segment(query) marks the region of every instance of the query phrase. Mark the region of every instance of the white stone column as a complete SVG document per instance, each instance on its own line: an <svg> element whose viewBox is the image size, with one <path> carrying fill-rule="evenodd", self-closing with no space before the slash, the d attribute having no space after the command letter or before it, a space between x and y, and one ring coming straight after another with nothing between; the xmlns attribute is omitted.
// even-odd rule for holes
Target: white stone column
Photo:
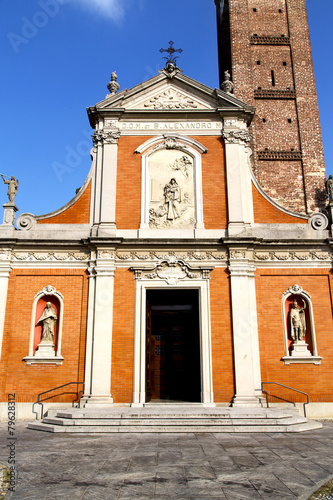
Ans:
<svg viewBox="0 0 333 500"><path fill-rule="evenodd" d="M98 150L96 166L96 181L95 204L95 227L98 223L97 235L101 236L115 236L116 232L116 191L117 169L117 160L118 142L120 134L119 130L111 130L103 129L95 132L94 138L94 142Z"/></svg>
<svg viewBox="0 0 333 500"><path fill-rule="evenodd" d="M5 318L6 309L7 301L7 297L9 278L10 273L12 269L9 264L9 260L10 250L2 250L0 253L4 255L6 260L1 260L0 263L0 358L1 360L3 335Z"/></svg>
<svg viewBox="0 0 333 500"><path fill-rule="evenodd" d="M86 373L86 381L90 386L90 395L88 387L85 388L86 396L88 396L88 404L106 405L114 403L111 396L111 381L112 347L113 313L114 281L115 269L114 262L113 251L104 251L98 252L98 256L94 270L94 277L91 278L89 298L89 307L93 306L93 313L90 308L90 318L88 315L87 347L86 370L88 364L88 370ZM89 370L89 357L91 357L91 370Z"/></svg>
<svg viewBox="0 0 333 500"><path fill-rule="evenodd" d="M250 138L245 123L229 120L234 126L237 125L244 128L232 128L224 127L223 136L225 142L226 174L228 202L228 232L229 236L235 236L246 231L254 221L252 193L251 176L249 161L249 155L250 151L248 145ZM228 124L228 119L224 121Z"/></svg>
<svg viewBox="0 0 333 500"><path fill-rule="evenodd" d="M245 251L240 250L230 252L230 263L229 267L231 286L231 302L232 312L233 334L234 357L236 393L233 402L233 406L256 406L260 403L257 397L261 395L261 384L260 361L255 284L255 267L250 265L245 257Z"/></svg>

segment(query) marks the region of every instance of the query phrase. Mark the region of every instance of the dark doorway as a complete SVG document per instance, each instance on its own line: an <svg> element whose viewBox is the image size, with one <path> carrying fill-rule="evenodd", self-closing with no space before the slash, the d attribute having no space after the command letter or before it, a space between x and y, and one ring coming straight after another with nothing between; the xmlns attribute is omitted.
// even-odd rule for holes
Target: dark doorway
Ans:
<svg viewBox="0 0 333 500"><path fill-rule="evenodd" d="M200 356L199 333L199 297L198 290L184 289L180 290L147 290L147 338L146 361L146 387L147 401L161 400L174 401L200 402Z"/></svg>

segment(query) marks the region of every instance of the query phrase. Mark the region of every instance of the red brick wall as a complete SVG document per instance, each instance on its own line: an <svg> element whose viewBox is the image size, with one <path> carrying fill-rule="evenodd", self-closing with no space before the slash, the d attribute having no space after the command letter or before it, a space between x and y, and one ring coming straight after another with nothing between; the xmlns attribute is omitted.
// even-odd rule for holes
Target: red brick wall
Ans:
<svg viewBox="0 0 333 500"><path fill-rule="evenodd" d="M89 224L90 220L90 213L91 191L91 180L85 190L80 197L75 203L65 210L59 214L49 218L41 219L36 222L39 224Z"/></svg>
<svg viewBox="0 0 333 500"><path fill-rule="evenodd" d="M283 269L277 270L268 269L264 270L257 270L256 283L259 337L262 381L272 381L284 384L305 392L309 393L311 402L333 402L333 345L331 335L333 325L332 308L332 275L330 271L323 269L295 269L291 270ZM311 295L312 300L318 355L323 357L321 365L305 364L284 365L281 358L285 355L281 298L282 293L289 289L293 284L298 284ZM272 393L284 398L297 397L299 401L305 401L304 396L300 397L282 389L273 389Z"/></svg>
<svg viewBox="0 0 333 500"><path fill-rule="evenodd" d="M256 116L252 126L254 155L253 156L255 174L267 193L287 208L301 212L310 212L325 204L326 197L324 187L325 167L316 92L309 35L305 0L229 0L232 71L235 96L247 103L256 107ZM271 151L302 150L303 159L295 162L298 166L293 168L294 162L279 160L263 161L258 158L258 152L267 149ZM255 98L254 92L259 88L265 90L284 91L288 88L296 91L296 97L292 99L272 98ZM283 35L290 38L290 44L263 44L251 43L252 35L276 37ZM275 86L272 80L271 70L274 70ZM289 187L295 185L294 190Z"/></svg>
<svg viewBox="0 0 333 500"><path fill-rule="evenodd" d="M228 271L225 269L217 268L213 271L210 283L211 328L212 340L212 354L213 376L214 402L230 402L235 394L234 377L232 329L230 295L230 281Z"/></svg>
<svg viewBox="0 0 333 500"><path fill-rule="evenodd" d="M307 220L292 216L287 214L280 210L275 207L265 199L255 186L252 184L253 207L254 209L254 223L302 223L307 224Z"/></svg>
<svg viewBox="0 0 333 500"><path fill-rule="evenodd" d="M138 229L140 225L141 211L141 155L134 152L136 148L150 138L146 137L121 136L119 140L118 149L117 188L116 213L116 223L118 229ZM197 136L194 138L208 148L208 152L202 156L203 210L204 208L204 221L206 229L222 229L227 227L227 200L225 176L225 171L224 148L221 138L213 136Z"/></svg>
<svg viewBox="0 0 333 500"><path fill-rule="evenodd" d="M115 274L114 295L114 308L113 327L112 352L111 393L115 403L132 403L133 381L134 340L134 323L135 301L135 282L133 273L127 269L117 269Z"/></svg>
<svg viewBox="0 0 333 500"><path fill-rule="evenodd" d="M7 401L7 393L15 393L17 402L32 402L36 400L38 393L72 381L83 381L84 375L85 342L87 305L88 281L85 270L39 270L14 270L10 275L0 368L0 393L1 401ZM29 354L30 333L32 309L35 295L50 283L64 296L64 308L62 342L61 354L65 358L62 366L50 365L26 365L22 359ZM50 402L56 402L61 400L72 401L75 396L70 396L50 399Z"/></svg>

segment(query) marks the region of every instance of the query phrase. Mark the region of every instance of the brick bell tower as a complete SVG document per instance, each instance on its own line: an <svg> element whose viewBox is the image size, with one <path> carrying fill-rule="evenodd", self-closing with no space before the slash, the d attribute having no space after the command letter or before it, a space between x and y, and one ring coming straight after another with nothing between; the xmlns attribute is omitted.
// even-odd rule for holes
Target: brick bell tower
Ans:
<svg viewBox="0 0 333 500"><path fill-rule="evenodd" d="M257 179L268 195L285 208L302 213L310 213L325 207L326 195L324 184L326 177L320 124L315 83L305 0L215 0L217 16L220 85L224 80L224 72L228 70L233 80L235 97L256 108L256 115L251 127L253 141L252 146L253 153L252 158L253 169Z"/></svg>

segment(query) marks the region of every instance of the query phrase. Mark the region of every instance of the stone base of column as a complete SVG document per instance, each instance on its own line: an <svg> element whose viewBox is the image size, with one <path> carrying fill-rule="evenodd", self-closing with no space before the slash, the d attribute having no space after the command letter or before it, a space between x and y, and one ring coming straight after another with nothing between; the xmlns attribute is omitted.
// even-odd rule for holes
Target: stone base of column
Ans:
<svg viewBox="0 0 333 500"><path fill-rule="evenodd" d="M257 397L253 396L235 396L232 403L232 407L261 407L261 403L259 399Z"/></svg>
<svg viewBox="0 0 333 500"><path fill-rule="evenodd" d="M86 395L81 398L81 407L112 407L113 405L113 398L109 395L96 395L92 396Z"/></svg>

